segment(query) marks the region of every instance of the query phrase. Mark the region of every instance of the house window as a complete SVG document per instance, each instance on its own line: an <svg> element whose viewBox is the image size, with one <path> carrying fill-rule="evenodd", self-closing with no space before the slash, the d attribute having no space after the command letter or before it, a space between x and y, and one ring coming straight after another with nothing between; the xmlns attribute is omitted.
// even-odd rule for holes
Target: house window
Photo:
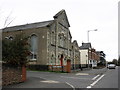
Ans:
<svg viewBox="0 0 120 90"><path fill-rule="evenodd" d="M9 37L5 37L5 39L13 40L13 36L7 36Z"/></svg>
<svg viewBox="0 0 120 90"><path fill-rule="evenodd" d="M60 35L58 35L58 44L60 47L60 39L61 39Z"/></svg>
<svg viewBox="0 0 120 90"><path fill-rule="evenodd" d="M35 34L31 36L30 43L31 49L30 47L31 54L31 58L29 59L33 60L37 60L37 56L38 44L38 38Z"/></svg>
<svg viewBox="0 0 120 90"><path fill-rule="evenodd" d="M63 37L63 47L67 48L66 47L67 43L66 44L66 39L67 38Z"/></svg>
<svg viewBox="0 0 120 90"><path fill-rule="evenodd" d="M51 65L55 65L55 55L52 51L51 59L51 63L50 61Z"/></svg>
<svg viewBox="0 0 120 90"><path fill-rule="evenodd" d="M9 39L9 37L5 37L5 39Z"/></svg>
<svg viewBox="0 0 120 90"><path fill-rule="evenodd" d="M13 36L9 36L9 39L12 40L13 40Z"/></svg>
<svg viewBox="0 0 120 90"><path fill-rule="evenodd" d="M63 47L64 45L64 40L63 36L61 36L60 41L60 46Z"/></svg>
<svg viewBox="0 0 120 90"><path fill-rule="evenodd" d="M55 44L55 33L56 32L52 31L51 36L51 44Z"/></svg>

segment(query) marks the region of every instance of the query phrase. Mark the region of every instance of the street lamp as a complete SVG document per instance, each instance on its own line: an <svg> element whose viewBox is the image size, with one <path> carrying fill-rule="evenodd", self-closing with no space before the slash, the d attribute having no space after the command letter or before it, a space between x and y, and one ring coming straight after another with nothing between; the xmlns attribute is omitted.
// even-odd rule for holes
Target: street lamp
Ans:
<svg viewBox="0 0 120 90"><path fill-rule="evenodd" d="M88 43L89 41L89 32L92 31L97 31L97 29L93 30L89 30L87 31L88 37Z"/></svg>

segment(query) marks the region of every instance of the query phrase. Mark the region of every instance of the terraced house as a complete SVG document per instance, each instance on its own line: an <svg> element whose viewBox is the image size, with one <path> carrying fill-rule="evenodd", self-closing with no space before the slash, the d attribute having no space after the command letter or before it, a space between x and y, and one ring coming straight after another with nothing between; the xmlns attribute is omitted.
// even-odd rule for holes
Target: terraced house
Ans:
<svg viewBox="0 0 120 90"><path fill-rule="evenodd" d="M79 60L80 60L79 48L74 48L76 44L72 44L71 39L72 41L72 37L69 29L70 25L66 14L65 10L62 10L56 14L53 18L55 19L53 20L47 21L34 23L22 25L17 26L9 27L3 29L3 39L14 39L14 35L22 33L25 34L25 35L30 37L29 40L30 46L31 46L30 50L32 54L31 55L29 58L29 65L34 65L38 67L40 70L42 67L43 66L47 66L46 69L57 71L62 70L62 71L66 71L70 72L72 66L78 65L80 64ZM75 52L77 52L77 59L75 59ZM76 60L78 61L75 61Z"/></svg>
<svg viewBox="0 0 120 90"><path fill-rule="evenodd" d="M81 54L80 58L81 62L81 67L84 68L91 68L89 67L93 68L96 68L99 61L100 61L100 57L96 50L93 48L92 47L91 43L82 43L82 46L80 46L80 54L81 52L80 56Z"/></svg>

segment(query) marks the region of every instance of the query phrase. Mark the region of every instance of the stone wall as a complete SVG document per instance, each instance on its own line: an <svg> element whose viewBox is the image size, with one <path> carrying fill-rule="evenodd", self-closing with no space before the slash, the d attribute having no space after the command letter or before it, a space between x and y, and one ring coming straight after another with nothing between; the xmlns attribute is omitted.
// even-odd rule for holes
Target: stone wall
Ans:
<svg viewBox="0 0 120 90"><path fill-rule="evenodd" d="M16 83L22 82L22 68L16 67L14 67L2 66L2 86L8 85Z"/></svg>

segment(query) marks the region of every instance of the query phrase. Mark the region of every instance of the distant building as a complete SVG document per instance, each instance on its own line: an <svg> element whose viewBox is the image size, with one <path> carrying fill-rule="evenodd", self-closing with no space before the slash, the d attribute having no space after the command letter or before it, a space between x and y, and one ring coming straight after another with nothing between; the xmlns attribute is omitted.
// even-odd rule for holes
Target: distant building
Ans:
<svg viewBox="0 0 120 90"><path fill-rule="evenodd" d="M74 40L72 44L72 63L71 61L72 67L70 67L74 70L75 69L80 69L80 53L79 49L80 51L78 44L76 40Z"/></svg>
<svg viewBox="0 0 120 90"><path fill-rule="evenodd" d="M91 55L91 50L92 48L91 43L82 43L82 46L80 46L80 57L81 67L83 68L90 67L90 63Z"/></svg>
<svg viewBox="0 0 120 90"><path fill-rule="evenodd" d="M79 64L80 55L79 53L79 49L76 41L72 43L72 41L71 43L72 37L69 28L70 26L65 10L61 10L61 11L57 13L54 17L54 20L47 21L34 23L22 25L17 26L9 27L2 29L3 31L3 39L14 39L14 36L21 33L27 35L25 36L29 36L29 38L28 42L29 42L31 47L30 50L32 54L31 55L29 58L29 64L32 65L38 65L38 66L42 65L46 65L48 66L50 70L61 70L61 69L65 71L67 70L67 60L71 61L68 63L71 64L71 67L68 68L72 68L72 66L75 66Z"/></svg>
<svg viewBox="0 0 120 90"><path fill-rule="evenodd" d="M91 51L91 58L90 63L94 69L94 67L97 67L97 65L100 60L100 56L99 56L94 48L92 48Z"/></svg>
<svg viewBox="0 0 120 90"><path fill-rule="evenodd" d="M82 68L86 68L93 67L91 68L96 67L97 67L97 63L98 63L100 58L95 49L93 47L92 49L91 43L82 43L82 46L80 46L80 58L81 66Z"/></svg>

